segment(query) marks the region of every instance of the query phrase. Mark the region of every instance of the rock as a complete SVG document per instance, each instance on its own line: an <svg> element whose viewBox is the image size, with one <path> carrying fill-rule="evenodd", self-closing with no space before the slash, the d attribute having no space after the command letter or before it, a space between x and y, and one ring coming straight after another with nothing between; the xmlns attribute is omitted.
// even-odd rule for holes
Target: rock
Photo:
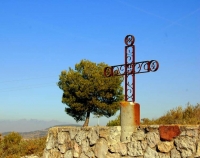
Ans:
<svg viewBox="0 0 200 158"><path fill-rule="evenodd" d="M199 129L199 125L186 125L188 126L184 126L186 130L198 130Z"/></svg>
<svg viewBox="0 0 200 158"><path fill-rule="evenodd" d="M145 141L141 141L141 146L143 150L145 150L147 146L147 142Z"/></svg>
<svg viewBox="0 0 200 158"><path fill-rule="evenodd" d="M119 143L119 149L120 147L119 152L122 156L127 154L127 148L125 144L121 143Z"/></svg>
<svg viewBox="0 0 200 158"><path fill-rule="evenodd" d="M56 148L51 150L48 158L60 158L61 156L61 152L60 154L59 150L57 150Z"/></svg>
<svg viewBox="0 0 200 158"><path fill-rule="evenodd" d="M79 157L79 153L75 151L74 150L73 156L74 158L78 158Z"/></svg>
<svg viewBox="0 0 200 158"><path fill-rule="evenodd" d="M59 145L58 147L59 151L63 154L66 152L67 148L65 144L63 145Z"/></svg>
<svg viewBox="0 0 200 158"><path fill-rule="evenodd" d="M110 144L117 144L115 143L120 142L121 131L121 127L117 126L113 126L111 127L110 128L110 133L108 138L108 142L110 142Z"/></svg>
<svg viewBox="0 0 200 158"><path fill-rule="evenodd" d="M175 149L172 149L170 153L171 157L172 158L181 158L181 156L179 152Z"/></svg>
<svg viewBox="0 0 200 158"><path fill-rule="evenodd" d="M59 143L58 148L60 151L60 152L64 154L66 151L67 150L71 149L73 145L70 144L72 143L69 135L67 132L59 132L58 135L58 145Z"/></svg>
<svg viewBox="0 0 200 158"><path fill-rule="evenodd" d="M198 130L186 130L186 135L192 137L196 137L197 139L198 135Z"/></svg>
<svg viewBox="0 0 200 158"><path fill-rule="evenodd" d="M115 153L120 153L122 155L126 155L127 153L127 149L126 144L119 142L118 143L110 145L108 148L110 152Z"/></svg>
<svg viewBox="0 0 200 158"><path fill-rule="evenodd" d="M159 158L159 156L157 152L149 147L148 146L144 154L144 158Z"/></svg>
<svg viewBox="0 0 200 158"><path fill-rule="evenodd" d="M150 132L148 133L147 134L147 144L152 148L156 146L160 141L160 139L159 135L155 132Z"/></svg>
<svg viewBox="0 0 200 158"><path fill-rule="evenodd" d="M145 131L136 131L138 132L133 132L132 137L131 135L131 140L144 140L144 139L146 136L144 132Z"/></svg>
<svg viewBox="0 0 200 158"><path fill-rule="evenodd" d="M162 125L160 129L156 128L159 126L152 126L148 128L149 132L146 130L146 126L137 128L138 132L131 133L130 142L123 143L120 141L121 131L121 127L97 127L79 128L75 127L55 128L50 129L48 135L45 149L42 158L72 158L76 157L87 158L93 158L97 157L102 158L121 158L119 157L128 158L134 157L137 158L182 158L180 157L187 158L191 157L200 158L200 127L186 126L180 126L179 129L182 133L178 136L177 136L179 132L177 132L176 126L163 126ZM33 155L21 157L24 158L40 158ZM170 141L160 141L160 135L162 135L162 140L167 139L175 139Z"/></svg>
<svg viewBox="0 0 200 158"><path fill-rule="evenodd" d="M67 142L63 145L66 147L66 150L72 150L74 148L75 140L72 140Z"/></svg>
<svg viewBox="0 0 200 158"><path fill-rule="evenodd" d="M47 150L55 148L55 147L57 143L56 138L55 139L53 134L48 134L47 140L46 147Z"/></svg>
<svg viewBox="0 0 200 158"><path fill-rule="evenodd" d="M97 142L95 146L94 152L96 157L101 158L106 158L106 156L108 149L107 141L105 139L101 138L97 141Z"/></svg>
<svg viewBox="0 0 200 158"><path fill-rule="evenodd" d="M159 125L149 125L149 129L154 130L159 128Z"/></svg>
<svg viewBox="0 0 200 158"><path fill-rule="evenodd" d="M105 138L103 139L108 140L109 134L109 130L107 129L100 129L99 132L99 137L101 138Z"/></svg>
<svg viewBox="0 0 200 158"><path fill-rule="evenodd" d="M180 135L181 132L179 126L175 125L176 126L160 126L159 128L159 132L161 140L171 141L172 139Z"/></svg>
<svg viewBox="0 0 200 158"><path fill-rule="evenodd" d="M81 146L82 150L83 153L84 151L84 153L88 151L89 147L89 143L88 139L84 139L82 142Z"/></svg>
<svg viewBox="0 0 200 158"><path fill-rule="evenodd" d="M176 139L175 140L175 145L177 146L177 150L181 152L181 157L187 157L191 156L196 152L196 148L195 144L196 140L197 139L189 137L185 136L187 137L180 137Z"/></svg>
<svg viewBox="0 0 200 158"><path fill-rule="evenodd" d="M158 153L159 158L170 158L170 155L165 153Z"/></svg>
<svg viewBox="0 0 200 158"><path fill-rule="evenodd" d="M120 154L116 153L110 154L112 153L108 153L106 156L106 158L121 158Z"/></svg>
<svg viewBox="0 0 200 158"><path fill-rule="evenodd" d="M99 129L99 137L101 138L105 138L103 139L108 140L109 134L109 128L105 129L104 127L103 129Z"/></svg>
<svg viewBox="0 0 200 158"><path fill-rule="evenodd" d="M182 136L186 136L198 138L198 134L199 126L195 125L191 125L189 126L180 126L181 132L180 136L181 135Z"/></svg>
<svg viewBox="0 0 200 158"><path fill-rule="evenodd" d="M69 131L70 138L73 139L74 139L76 135L80 130L80 128L71 128Z"/></svg>
<svg viewBox="0 0 200 158"><path fill-rule="evenodd" d="M87 136L87 132L82 130L80 131L76 134L75 138L74 138L79 145L81 145L81 141L85 139L86 139Z"/></svg>
<svg viewBox="0 0 200 158"><path fill-rule="evenodd" d="M74 158L75 157L79 157L79 155L81 151L81 150L78 144L75 142L74 145L73 150L74 148L73 153Z"/></svg>
<svg viewBox="0 0 200 158"><path fill-rule="evenodd" d="M198 138L200 141L200 126L199 124L199 128L198 132L199 130L198 134Z"/></svg>
<svg viewBox="0 0 200 158"><path fill-rule="evenodd" d="M58 144L64 144L65 138L65 133L63 132L59 132L58 135Z"/></svg>
<svg viewBox="0 0 200 158"><path fill-rule="evenodd" d="M95 158L94 152L90 150L86 152L85 155L86 155L90 158Z"/></svg>
<svg viewBox="0 0 200 158"><path fill-rule="evenodd" d="M200 157L200 141L198 141L197 145L197 149L195 157Z"/></svg>
<svg viewBox="0 0 200 158"><path fill-rule="evenodd" d="M41 158L49 158L50 153L45 149L43 153L43 157Z"/></svg>
<svg viewBox="0 0 200 158"><path fill-rule="evenodd" d="M64 155L64 158L73 158L73 155L72 150L68 150Z"/></svg>
<svg viewBox="0 0 200 158"><path fill-rule="evenodd" d="M20 158L39 158L39 157L34 155L30 155L28 156L24 156Z"/></svg>
<svg viewBox="0 0 200 158"><path fill-rule="evenodd" d="M89 158L83 153L81 153L80 158Z"/></svg>
<svg viewBox="0 0 200 158"><path fill-rule="evenodd" d="M170 151L171 151L171 150L174 146L173 141L169 142L170 141L166 141L164 142L160 142L157 147L158 147L158 150L164 153L166 153Z"/></svg>
<svg viewBox="0 0 200 158"><path fill-rule="evenodd" d="M149 125L145 127L145 130L149 132L156 132L158 130L159 126L160 125Z"/></svg>
<svg viewBox="0 0 200 158"><path fill-rule="evenodd" d="M96 142L98 138L99 140L99 136L97 135L99 135L97 131L97 129L92 128L89 132L88 136L89 142L90 145L94 145Z"/></svg>
<svg viewBox="0 0 200 158"><path fill-rule="evenodd" d="M143 154L142 148L140 142L138 141L133 141L127 144L128 151L128 155L133 156L142 156Z"/></svg>

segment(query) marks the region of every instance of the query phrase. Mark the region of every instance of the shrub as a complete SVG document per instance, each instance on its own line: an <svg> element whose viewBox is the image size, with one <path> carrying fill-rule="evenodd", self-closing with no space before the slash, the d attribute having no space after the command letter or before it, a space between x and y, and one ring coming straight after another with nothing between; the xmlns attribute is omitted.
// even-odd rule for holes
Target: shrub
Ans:
<svg viewBox="0 0 200 158"><path fill-rule="evenodd" d="M44 148L45 148L46 142L46 137L43 137L41 138L26 140L21 141L20 145L21 147L21 153L23 156L27 155L31 155L33 154L38 156L42 156Z"/></svg>
<svg viewBox="0 0 200 158"><path fill-rule="evenodd" d="M0 155L3 155L3 151L2 140L2 136L0 132Z"/></svg>
<svg viewBox="0 0 200 158"><path fill-rule="evenodd" d="M112 120L107 123L107 126L119 126L120 124L120 116L119 114L115 120Z"/></svg>
<svg viewBox="0 0 200 158"><path fill-rule="evenodd" d="M183 109L180 106L167 112L164 116L162 116L159 118L154 120L155 123L158 124L191 124L200 124L200 104L196 103L198 104L195 106L191 105L188 103L185 109Z"/></svg>
<svg viewBox="0 0 200 158"><path fill-rule="evenodd" d="M33 155L42 156L44 148L45 148L46 141L46 137L38 138L37 139L23 140L21 135L19 133L13 132L11 133L7 135L6 135L2 140L0 136L0 158L19 158L23 156L30 155L35 154Z"/></svg>
<svg viewBox="0 0 200 158"><path fill-rule="evenodd" d="M5 155L7 158L9 155L13 157L11 158L16 158L14 157L18 158L19 156L20 151L20 147L19 145L22 138L21 135L15 132L13 132L11 133L6 136L4 136L3 143L3 154L1 155Z"/></svg>
<svg viewBox="0 0 200 158"><path fill-rule="evenodd" d="M194 106L188 103L185 109L184 109L180 106L179 106L168 111L162 116L156 119L151 119L145 118L141 119L141 125L145 125L162 124L200 124L200 105L198 102L196 106ZM119 126L120 124L120 116L119 116L114 120L112 120L107 123L107 126Z"/></svg>

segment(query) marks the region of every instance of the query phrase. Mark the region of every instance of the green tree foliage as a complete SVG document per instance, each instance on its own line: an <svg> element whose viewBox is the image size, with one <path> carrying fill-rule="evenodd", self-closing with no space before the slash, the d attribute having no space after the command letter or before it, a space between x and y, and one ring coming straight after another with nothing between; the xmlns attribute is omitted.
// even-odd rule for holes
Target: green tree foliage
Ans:
<svg viewBox="0 0 200 158"><path fill-rule="evenodd" d="M82 60L81 62L75 65L75 70L71 69L70 67L68 71L62 71L59 80L58 84L59 88L63 91L62 103L66 104L65 112L69 115L73 117L77 121L85 121L84 126L88 126L90 114L91 112L95 115L101 115L109 117L115 114L119 109L119 103L123 98L123 89L121 85L123 78L118 76L114 77L105 77L103 73L105 67L109 65L102 63L97 64L86 60Z"/></svg>
<svg viewBox="0 0 200 158"><path fill-rule="evenodd" d="M200 104L194 105L196 106L190 105L189 102L184 110L181 106L179 106L166 112L167 113L157 119L151 119L145 118L141 119L141 124L145 125L162 124L191 124L200 124ZM120 124L120 116L119 116L114 120L112 120L107 123L107 126L119 126Z"/></svg>

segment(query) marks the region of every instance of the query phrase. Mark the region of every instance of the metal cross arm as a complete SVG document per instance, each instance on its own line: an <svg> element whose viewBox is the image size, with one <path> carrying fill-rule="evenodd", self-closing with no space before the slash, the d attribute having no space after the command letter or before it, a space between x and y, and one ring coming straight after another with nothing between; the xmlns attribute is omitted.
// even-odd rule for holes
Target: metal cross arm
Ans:
<svg viewBox="0 0 200 158"><path fill-rule="evenodd" d="M107 77L115 76L119 76L127 74L128 75L133 74L146 73L151 71L153 72L157 71L159 67L159 63L155 60L150 60L152 61L147 61L137 62L133 64L132 63L130 64L125 65L125 64L118 65L107 67L104 68L104 75ZM125 69L127 68L127 70L125 73ZM134 70L133 68L134 66Z"/></svg>
<svg viewBox="0 0 200 158"><path fill-rule="evenodd" d="M159 65L158 61L154 60L147 61L135 62L135 48L134 43L135 39L133 35L127 35L125 38L125 45L126 43L125 50L125 64L117 65L104 68L104 75L107 77L115 76L119 76L123 75L125 76L124 81L125 79L125 101L130 101L135 102L135 74L151 72L154 72L158 70L159 66Z"/></svg>

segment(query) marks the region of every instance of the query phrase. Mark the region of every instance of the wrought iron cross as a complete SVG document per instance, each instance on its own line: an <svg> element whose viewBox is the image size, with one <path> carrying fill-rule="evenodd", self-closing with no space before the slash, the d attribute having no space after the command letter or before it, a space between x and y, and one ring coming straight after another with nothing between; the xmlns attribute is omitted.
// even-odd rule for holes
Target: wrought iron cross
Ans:
<svg viewBox="0 0 200 158"><path fill-rule="evenodd" d="M135 44L134 46L135 39L133 35L127 35L124 41L126 45L125 48L125 64L117 65L109 67L106 67L104 70L104 74L106 77L115 76L119 76L124 75L125 83L125 101L130 101L135 102L135 74L151 72L154 72L158 70L159 66L159 65L158 61L154 60L149 61L135 62Z"/></svg>

